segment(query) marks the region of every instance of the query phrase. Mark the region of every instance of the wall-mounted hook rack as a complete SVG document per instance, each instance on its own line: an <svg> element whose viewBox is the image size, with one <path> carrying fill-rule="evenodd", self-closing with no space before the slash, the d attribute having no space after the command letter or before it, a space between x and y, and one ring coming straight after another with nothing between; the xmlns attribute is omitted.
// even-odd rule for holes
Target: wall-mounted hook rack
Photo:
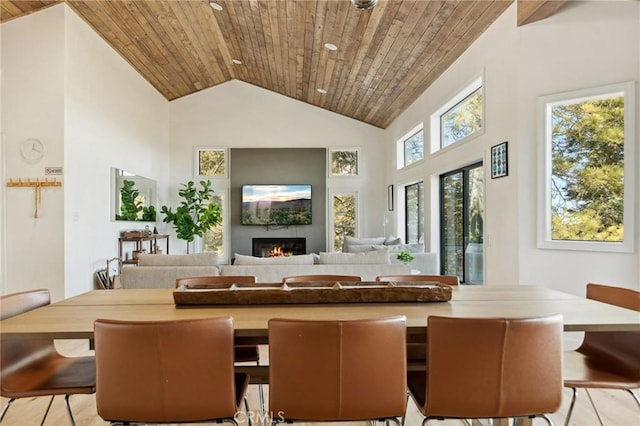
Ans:
<svg viewBox="0 0 640 426"><path fill-rule="evenodd" d="M16 180L10 178L7 182L7 187L27 187L35 189L35 204L34 219L39 217L38 213L39 207L41 200L41 188L46 187L61 187L63 183L55 178L51 180L45 178L44 180L37 178L33 180L28 178L26 179L19 178Z"/></svg>

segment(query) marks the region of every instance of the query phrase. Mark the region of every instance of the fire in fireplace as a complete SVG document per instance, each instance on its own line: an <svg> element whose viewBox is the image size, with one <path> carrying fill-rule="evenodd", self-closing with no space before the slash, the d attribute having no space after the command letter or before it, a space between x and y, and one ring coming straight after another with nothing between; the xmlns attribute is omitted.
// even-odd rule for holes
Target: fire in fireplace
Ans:
<svg viewBox="0 0 640 426"><path fill-rule="evenodd" d="M288 238L283 237L279 238L252 238L252 255L259 257L271 257L297 255L306 254L306 238Z"/></svg>

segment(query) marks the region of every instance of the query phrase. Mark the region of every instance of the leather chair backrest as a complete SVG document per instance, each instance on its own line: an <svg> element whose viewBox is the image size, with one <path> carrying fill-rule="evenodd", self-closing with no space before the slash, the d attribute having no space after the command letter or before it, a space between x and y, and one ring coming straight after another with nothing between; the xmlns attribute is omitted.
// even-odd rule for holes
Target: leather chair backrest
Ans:
<svg viewBox="0 0 640 426"><path fill-rule="evenodd" d="M304 275L284 277L283 276L282 283L292 283L315 282L338 282L342 281L353 282L361 282L362 280L361 276L345 275L334 275L330 274L328 275Z"/></svg>
<svg viewBox="0 0 640 426"><path fill-rule="evenodd" d="M137 322L97 319L94 325L96 364L96 398L98 414L104 419L112 421L123 420L147 423L180 422L193 422L208 419L233 417L236 410L234 378L234 358L233 345L234 337L233 320L229 316L203 319L156 322Z"/></svg>
<svg viewBox="0 0 640 426"><path fill-rule="evenodd" d="M376 277L376 281L385 282L437 282L442 284L453 285L458 285L460 284L458 276L444 275L385 275Z"/></svg>
<svg viewBox="0 0 640 426"><path fill-rule="evenodd" d="M50 304L50 294L48 290L44 289L39 289L37 290L33 290L5 295L0 297L0 321L34 309Z"/></svg>
<svg viewBox="0 0 640 426"><path fill-rule="evenodd" d="M52 339L42 339L14 340L6 339L0 339L0 370L2 375L10 373L21 367L26 360L33 360L46 357L56 353L55 345ZM0 320L4 320L15 316L50 304L50 294L48 290L43 289L8 294L0 297ZM4 382L0 378L0 384ZM3 394L4 396L4 388L2 387Z"/></svg>
<svg viewBox="0 0 640 426"><path fill-rule="evenodd" d="M406 317L350 321L313 321L282 319L270 319L269 324L269 361L270 377L269 388L270 410L276 419L280 412L288 419L326 421L357 420L401 416L405 414L406 402Z"/></svg>
<svg viewBox="0 0 640 426"><path fill-rule="evenodd" d="M191 286L201 286L225 288L229 287L232 284L254 284L256 281L256 276L248 275L226 276L220 275L218 276L208 276L194 277L180 278L176 279L175 287L177 288L184 285Z"/></svg>
<svg viewBox="0 0 640 426"><path fill-rule="evenodd" d="M562 315L553 315L548 317L515 319L499 318L456 318L432 316L428 317L427 336L427 379L425 413L430 416L473 418L513 417L555 412L560 406L562 399Z"/></svg>
<svg viewBox="0 0 640 426"><path fill-rule="evenodd" d="M640 332L632 331L617 331L615 332L585 332L583 343L577 351L589 356L589 360L596 366L600 366L605 369L631 378L640 379ZM631 289L590 283L587 287L587 298L633 310L640 311L640 292Z"/></svg>

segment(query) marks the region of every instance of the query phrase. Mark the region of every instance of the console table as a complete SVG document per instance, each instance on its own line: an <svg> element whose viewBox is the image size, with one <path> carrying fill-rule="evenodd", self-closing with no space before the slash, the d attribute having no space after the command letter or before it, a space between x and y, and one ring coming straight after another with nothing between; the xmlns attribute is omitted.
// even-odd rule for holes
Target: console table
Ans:
<svg viewBox="0 0 640 426"><path fill-rule="evenodd" d="M153 254L157 254L157 249L158 240L165 240L165 253L169 254L169 234L149 234L151 235L131 237L122 236L118 238L119 245L118 256L121 260L121 264L130 264L137 265L137 258L132 254L131 258L124 259L123 246L127 243L133 243L135 248L134 248L132 253L138 252L142 252L147 242L148 244L148 249L147 253Z"/></svg>

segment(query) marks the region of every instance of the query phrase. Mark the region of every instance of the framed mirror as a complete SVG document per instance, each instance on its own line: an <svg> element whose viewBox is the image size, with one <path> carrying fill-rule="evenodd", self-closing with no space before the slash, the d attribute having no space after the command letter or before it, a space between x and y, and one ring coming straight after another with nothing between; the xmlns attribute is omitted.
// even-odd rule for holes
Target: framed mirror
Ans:
<svg viewBox="0 0 640 426"><path fill-rule="evenodd" d="M121 169L112 168L112 220L119 221L132 221L155 222L157 217L156 204L156 194L157 188L156 181Z"/></svg>

